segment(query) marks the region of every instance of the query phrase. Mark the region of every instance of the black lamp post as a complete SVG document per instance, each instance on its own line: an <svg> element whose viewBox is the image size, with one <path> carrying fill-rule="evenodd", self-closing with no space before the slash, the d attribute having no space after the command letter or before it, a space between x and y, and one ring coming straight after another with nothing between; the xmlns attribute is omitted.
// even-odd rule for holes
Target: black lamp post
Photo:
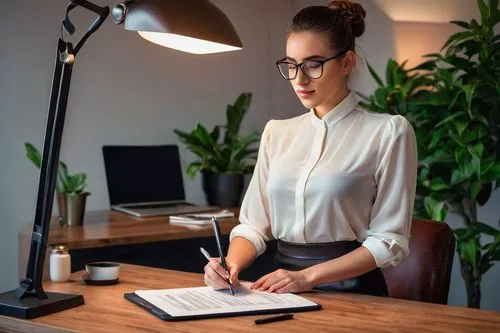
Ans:
<svg viewBox="0 0 500 333"><path fill-rule="evenodd" d="M45 292L42 285L42 277L56 182L58 164L73 63L77 54L90 35L97 31L109 14L109 6L101 7L84 0L71 0L61 26L61 36L58 41L55 64L43 150L35 216L26 275L17 289L0 293L0 314L15 317L30 319L71 308L84 304L83 296L79 295ZM128 0L114 7L112 14L115 23L119 24L123 23L126 30L138 31L141 36L157 44L183 51L200 54L237 50L242 48L241 42L234 28L229 20L220 10L207 0ZM69 12L77 7L81 7L95 13L98 17L76 45L64 40L63 30L72 35L76 30L69 18Z"/></svg>

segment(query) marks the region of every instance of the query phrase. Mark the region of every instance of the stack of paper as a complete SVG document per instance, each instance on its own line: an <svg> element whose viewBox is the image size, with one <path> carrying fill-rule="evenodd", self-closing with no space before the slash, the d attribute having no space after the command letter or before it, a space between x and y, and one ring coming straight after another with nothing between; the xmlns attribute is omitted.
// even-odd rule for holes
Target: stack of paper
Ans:
<svg viewBox="0 0 500 333"><path fill-rule="evenodd" d="M171 224L178 224L199 225L207 225L211 224L212 217L215 217L217 219L225 219L234 217L234 213L228 210L221 210L219 211L210 212L202 213L198 213L177 215L173 215L169 217Z"/></svg>
<svg viewBox="0 0 500 333"><path fill-rule="evenodd" d="M198 287L158 290L137 290L133 293L126 293L124 297L164 320L182 320L208 318L258 314L320 310L321 305L300 296L289 293L281 294L257 291L249 288L252 283L242 282L233 297L227 290L218 291L210 287Z"/></svg>

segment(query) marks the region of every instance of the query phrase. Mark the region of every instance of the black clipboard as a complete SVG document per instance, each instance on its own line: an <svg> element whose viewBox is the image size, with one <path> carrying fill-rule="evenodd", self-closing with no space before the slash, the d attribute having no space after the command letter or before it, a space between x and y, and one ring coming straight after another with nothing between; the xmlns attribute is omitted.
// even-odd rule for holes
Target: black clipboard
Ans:
<svg viewBox="0 0 500 333"><path fill-rule="evenodd" d="M133 292L129 293L125 293L124 298L128 300L161 319L167 321L181 321L202 319L217 318L240 316L283 313L292 312L300 312L320 310L322 305L315 303L314 305L298 307L262 310L254 310L239 312L233 312L209 314L180 316L172 316L166 312L148 302Z"/></svg>

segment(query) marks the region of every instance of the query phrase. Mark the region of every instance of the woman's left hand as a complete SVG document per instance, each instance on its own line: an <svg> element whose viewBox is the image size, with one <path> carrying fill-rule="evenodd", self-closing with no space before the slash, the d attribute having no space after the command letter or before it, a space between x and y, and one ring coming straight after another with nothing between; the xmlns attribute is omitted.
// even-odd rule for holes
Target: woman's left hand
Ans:
<svg viewBox="0 0 500 333"><path fill-rule="evenodd" d="M309 280L305 271L288 271L283 269L279 269L260 278L250 287L253 289L264 291L280 293L310 291L314 287Z"/></svg>

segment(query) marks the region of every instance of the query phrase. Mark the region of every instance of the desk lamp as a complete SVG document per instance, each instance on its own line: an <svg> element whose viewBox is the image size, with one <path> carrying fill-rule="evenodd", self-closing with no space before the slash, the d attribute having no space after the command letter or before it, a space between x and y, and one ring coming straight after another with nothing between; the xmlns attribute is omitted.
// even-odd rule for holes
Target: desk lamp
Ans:
<svg viewBox="0 0 500 333"><path fill-rule="evenodd" d="M83 296L79 295L45 292L42 285L42 277L55 189L59 156L73 63L77 54L90 35L97 31L109 14L109 6L101 7L85 0L71 0L68 5L61 27L61 36L58 40L53 79L43 149L35 215L26 274L17 289L0 293L0 315L30 319L71 308L84 304ZM136 31L144 38L160 45L187 52L199 54L222 52L242 49L242 44L232 24L222 11L207 0L127 0L112 9L112 16L115 23L124 25L125 30ZM70 42L64 40L64 33L72 35L76 30L69 18L69 13L78 6L94 13L98 16L75 46Z"/></svg>

